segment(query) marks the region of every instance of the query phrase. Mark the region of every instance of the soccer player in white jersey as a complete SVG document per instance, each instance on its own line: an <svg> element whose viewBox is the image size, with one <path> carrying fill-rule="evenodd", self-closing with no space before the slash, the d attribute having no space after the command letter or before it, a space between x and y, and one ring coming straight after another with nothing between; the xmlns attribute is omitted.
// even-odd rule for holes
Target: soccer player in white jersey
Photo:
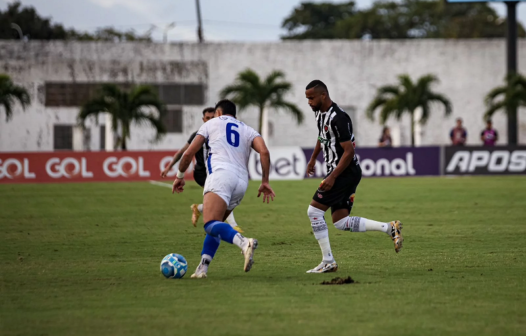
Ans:
<svg viewBox="0 0 526 336"><path fill-rule="evenodd" d="M207 175L205 164L205 158L208 154L208 149L205 143L194 156L196 161L193 174L194 176L194 180L199 186L204 187ZM174 156L171 161L161 173L161 177L165 178L174 165L179 161L184 153L188 148L197 134L197 131L192 133L186 144ZM191 218L194 228L203 210L203 204L191 204L192 216ZM207 107L202 112L203 117L202 118L203 124L214 118L215 112L215 107ZM236 222L233 211L226 220L236 231L243 232Z"/></svg>
<svg viewBox="0 0 526 336"><path fill-rule="evenodd" d="M221 239L237 246L241 249L245 259L243 271L248 272L253 264L253 255L258 243L256 239L244 237L224 221L236 206L240 204L248 186L248 161L252 148L261 155L262 181L258 191L258 197L263 194L263 202L268 202L276 196L269 184L270 154L262 138L255 130L236 119L236 105L228 100L221 100L215 107L215 118L202 125L188 149L184 153L179 166L179 170L173 184L172 192L183 193L185 183L184 174L196 152L206 143L210 146L206 165L208 175L204 187L203 212L204 228L207 234L203 246L201 262L191 278L206 278L209 265L218 249Z"/></svg>
<svg viewBox="0 0 526 336"><path fill-rule="evenodd" d="M309 105L315 113L318 130L318 135L315 148L306 170L309 175L313 175L317 157L322 149L327 168L327 174L316 192L308 208L308 214L315 237L318 241L322 252L322 262L306 273L320 273L335 272L338 267L331 250L326 222L324 216L326 211L331 208L333 224L337 229L354 232L377 231L387 233L394 242L395 251L399 252L402 248L403 238L401 234L402 226L401 221L381 222L355 216L349 217L354 201L356 189L361 179L362 173L360 165L354 149L355 143L352 122L349 116L335 103L331 100L328 90L325 84L317 79L307 85L305 94Z"/></svg>

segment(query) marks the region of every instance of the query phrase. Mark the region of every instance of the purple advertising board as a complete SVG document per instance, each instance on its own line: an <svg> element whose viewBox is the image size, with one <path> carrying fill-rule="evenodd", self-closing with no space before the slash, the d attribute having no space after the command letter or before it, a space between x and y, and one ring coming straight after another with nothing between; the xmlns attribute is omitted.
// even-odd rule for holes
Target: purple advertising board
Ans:
<svg viewBox="0 0 526 336"><path fill-rule="evenodd" d="M417 176L433 176L440 175L440 147L424 147L412 148L358 148L355 153L359 156L363 177L394 177ZM289 147L278 147L270 148L271 158L270 180L300 180L306 178L324 178L327 170L322 153L318 156L314 176L306 176L306 166L313 152L313 148L303 148L293 146ZM257 180L261 178L259 155L253 151L249 161L249 173L251 178Z"/></svg>
<svg viewBox="0 0 526 336"><path fill-rule="evenodd" d="M364 177L373 177L421 176L433 176L440 175L440 147L436 147L400 148L357 148L356 152L359 158L361 168ZM320 167L325 172L323 157L321 152L317 159L320 164L315 167ZM313 149L304 149L307 163L312 154ZM317 170L315 177L321 177Z"/></svg>

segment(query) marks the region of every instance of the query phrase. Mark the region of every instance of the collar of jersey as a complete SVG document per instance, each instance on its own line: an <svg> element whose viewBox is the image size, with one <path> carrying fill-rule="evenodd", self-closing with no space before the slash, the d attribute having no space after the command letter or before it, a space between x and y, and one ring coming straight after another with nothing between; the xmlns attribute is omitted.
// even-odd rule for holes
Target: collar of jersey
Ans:
<svg viewBox="0 0 526 336"><path fill-rule="evenodd" d="M327 113L331 112L336 104L337 103L333 102L329 109L325 112L322 112L321 110L318 112L323 113Z"/></svg>

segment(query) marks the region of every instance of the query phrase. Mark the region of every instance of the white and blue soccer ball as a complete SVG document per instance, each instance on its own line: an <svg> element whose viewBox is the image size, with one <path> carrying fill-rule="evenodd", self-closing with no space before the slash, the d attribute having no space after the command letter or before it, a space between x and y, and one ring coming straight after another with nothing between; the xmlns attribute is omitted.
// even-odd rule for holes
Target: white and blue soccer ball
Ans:
<svg viewBox="0 0 526 336"><path fill-rule="evenodd" d="M175 253L171 253L164 257L161 262L160 268L161 272L166 278L173 279L177 279L181 278L186 274L187 270L187 262L185 258L181 255Z"/></svg>

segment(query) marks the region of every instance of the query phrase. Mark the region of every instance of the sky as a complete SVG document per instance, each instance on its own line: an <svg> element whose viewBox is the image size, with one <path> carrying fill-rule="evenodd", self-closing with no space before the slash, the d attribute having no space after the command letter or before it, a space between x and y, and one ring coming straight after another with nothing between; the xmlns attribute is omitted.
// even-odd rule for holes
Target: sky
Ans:
<svg viewBox="0 0 526 336"><path fill-rule="evenodd" d="M93 31L99 27L113 26L121 30L133 29L138 33L144 33L153 28L152 37L157 41L162 41L166 28L174 21L176 26L166 31L167 41L197 41L196 28L197 24L195 0L21 0L22 4L34 6L40 14L46 17L52 17L52 21L82 31ZM282 22L302 0L200 0L205 40L212 41L278 41L285 32L281 27ZM526 2L518 4L518 20L526 26ZM500 3L496 3L491 5L498 11L499 15L504 16L506 12L505 5ZM372 4L373 0L355 0L359 8L367 8ZM0 8L5 9L12 0L0 0ZM323 0L337 3L345 1Z"/></svg>

